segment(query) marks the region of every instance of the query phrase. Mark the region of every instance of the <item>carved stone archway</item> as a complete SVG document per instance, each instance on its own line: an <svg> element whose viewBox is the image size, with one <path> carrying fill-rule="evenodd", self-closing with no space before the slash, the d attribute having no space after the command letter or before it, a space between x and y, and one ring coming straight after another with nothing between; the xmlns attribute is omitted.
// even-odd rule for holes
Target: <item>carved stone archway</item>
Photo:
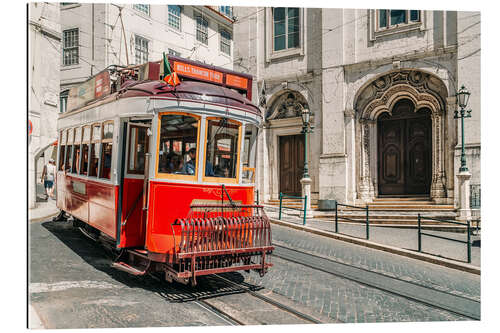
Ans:
<svg viewBox="0 0 500 333"><path fill-rule="evenodd" d="M432 179L430 193L431 199L437 202L442 202L447 195L445 184L446 183L444 161L445 154L444 149L444 131L447 91L446 87L441 79L430 73L419 70L408 69L390 71L375 78L361 87L354 99L357 123L356 129L357 145L356 149L357 159L358 198L366 202L372 201L377 194L377 169L378 165L377 156L377 118L384 112L391 114L394 106L400 99L407 99L413 102L416 111L424 107L431 110L432 132Z"/></svg>

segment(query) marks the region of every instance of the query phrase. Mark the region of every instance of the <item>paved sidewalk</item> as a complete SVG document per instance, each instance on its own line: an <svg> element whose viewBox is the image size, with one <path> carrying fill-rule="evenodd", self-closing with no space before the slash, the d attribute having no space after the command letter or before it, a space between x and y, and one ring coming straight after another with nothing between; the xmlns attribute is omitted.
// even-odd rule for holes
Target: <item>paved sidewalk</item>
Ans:
<svg viewBox="0 0 500 333"><path fill-rule="evenodd" d="M49 198L46 202L36 202L35 208L29 209L28 214L28 219L30 222L34 222L52 218L54 216L59 213L59 209L56 206L56 201Z"/></svg>
<svg viewBox="0 0 500 333"><path fill-rule="evenodd" d="M418 253L418 232L416 228L404 228L390 227L370 226L369 231L369 240L366 240L366 225L347 223L339 223L339 233L334 233L335 228L334 221L311 218L307 220L305 228L300 228L307 232L314 232L314 229L335 235L337 239L348 241L378 249L448 266L471 271L480 271L480 245L479 247L480 236L474 235L471 236L471 241L473 245L471 248L471 263L467 264L467 245L462 243L437 238L423 235L421 239L422 247L422 252ZM466 241L467 237L466 233L447 232L440 231L424 230L425 233L454 239L462 241ZM289 226L297 225L303 227L303 219L293 215L283 214L281 220L290 223ZM278 212L266 207L266 213L272 219L278 221Z"/></svg>

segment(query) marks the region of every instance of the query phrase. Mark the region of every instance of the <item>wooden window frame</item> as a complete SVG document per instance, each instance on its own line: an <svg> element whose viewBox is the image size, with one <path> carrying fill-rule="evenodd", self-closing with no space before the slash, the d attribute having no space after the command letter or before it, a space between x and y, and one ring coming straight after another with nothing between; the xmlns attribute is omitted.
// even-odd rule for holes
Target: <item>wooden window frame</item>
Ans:
<svg viewBox="0 0 500 333"><path fill-rule="evenodd" d="M376 12L376 25L375 27L376 31L384 31L406 26L411 25L418 25L422 23L422 10L416 10L418 13L418 20L413 21L410 19L411 15L411 11L415 11L410 9L404 10L406 15L405 22L400 23L396 24L391 24L391 17L390 15L391 9L377 9ZM382 11L386 12L385 13L386 21L386 25L382 27L380 25L380 16Z"/></svg>
<svg viewBox="0 0 500 333"><path fill-rule="evenodd" d="M167 22L168 26L176 31L182 31L182 18L181 20L182 12L182 7L179 5L167 5ZM178 16L172 9L170 8L175 6L179 8ZM175 26L177 23L178 20L178 27ZM172 22L173 24L170 23Z"/></svg>
<svg viewBox="0 0 500 333"><path fill-rule="evenodd" d="M272 53L284 52L301 48L302 39L301 32L301 24L302 26L301 17L301 11L299 7L273 7L271 11L272 15ZM285 39L285 48L280 50L275 50L275 29L274 10L278 8L285 8L285 35L284 33ZM288 42L289 33L288 29L289 23L288 8L298 8L298 14L297 19L299 24L297 32L299 40L297 46L293 47L289 47Z"/></svg>
<svg viewBox="0 0 500 333"><path fill-rule="evenodd" d="M205 135L203 143L204 145L204 152L202 168L202 178L203 182L218 183L226 183L237 184L239 183L240 171L241 147L241 138L243 123L232 119L226 119L231 123L238 124L238 138L236 146L237 146L237 150L236 173L235 178L215 177L205 176L206 168L206 163L208 150L206 146L207 145L208 131L208 122L211 120L220 120L224 117L207 117L205 120Z"/></svg>
<svg viewBox="0 0 500 333"><path fill-rule="evenodd" d="M155 178L163 179L176 180L182 180L186 181L197 182L199 170L198 166L200 147L201 116L195 114L183 112L174 112L160 112L158 115L158 119L156 147L156 153L155 174ZM197 120L197 134L196 157L197 155L195 174L193 175L172 174L158 171L159 167L159 151L161 136L161 118L165 115L183 115L192 117Z"/></svg>

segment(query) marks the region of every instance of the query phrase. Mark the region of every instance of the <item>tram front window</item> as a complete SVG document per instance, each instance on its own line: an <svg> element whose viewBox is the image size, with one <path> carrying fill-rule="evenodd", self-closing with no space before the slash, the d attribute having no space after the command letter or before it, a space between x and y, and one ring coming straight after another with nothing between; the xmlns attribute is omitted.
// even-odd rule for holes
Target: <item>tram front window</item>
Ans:
<svg viewBox="0 0 500 333"><path fill-rule="evenodd" d="M158 173L185 175L196 175L197 155L198 119L192 116L181 114L167 114L161 116L160 121L159 155L158 158Z"/></svg>
<svg viewBox="0 0 500 333"><path fill-rule="evenodd" d="M237 174L239 131L241 125L237 123L224 118L220 119L208 120L207 127L206 165L205 166L205 176L210 177L232 178L236 178Z"/></svg>

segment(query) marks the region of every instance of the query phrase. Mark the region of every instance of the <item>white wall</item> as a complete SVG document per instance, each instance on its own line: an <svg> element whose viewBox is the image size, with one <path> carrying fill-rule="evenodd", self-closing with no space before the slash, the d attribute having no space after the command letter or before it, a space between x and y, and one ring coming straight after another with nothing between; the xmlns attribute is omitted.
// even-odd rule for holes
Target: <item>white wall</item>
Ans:
<svg viewBox="0 0 500 333"><path fill-rule="evenodd" d="M44 161L38 161L38 157L43 150L57 139L56 122L59 109L58 103L59 83L60 30L59 17L59 3L30 3L29 7L28 66L29 83L28 118L33 123L33 131L28 140L28 204L30 209L35 206L36 192L36 182L39 182L42 170L36 165L44 165L50 157L50 149L45 155Z"/></svg>

